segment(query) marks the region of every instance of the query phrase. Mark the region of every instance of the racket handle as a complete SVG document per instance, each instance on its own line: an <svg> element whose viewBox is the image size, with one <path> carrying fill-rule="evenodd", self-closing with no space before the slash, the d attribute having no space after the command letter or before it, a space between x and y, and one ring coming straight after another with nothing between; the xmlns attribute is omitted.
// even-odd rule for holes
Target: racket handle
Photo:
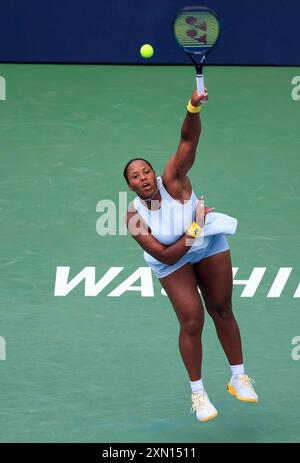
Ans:
<svg viewBox="0 0 300 463"><path fill-rule="evenodd" d="M196 74L196 78L197 88L198 94L199 96L204 93L204 81L203 74Z"/></svg>

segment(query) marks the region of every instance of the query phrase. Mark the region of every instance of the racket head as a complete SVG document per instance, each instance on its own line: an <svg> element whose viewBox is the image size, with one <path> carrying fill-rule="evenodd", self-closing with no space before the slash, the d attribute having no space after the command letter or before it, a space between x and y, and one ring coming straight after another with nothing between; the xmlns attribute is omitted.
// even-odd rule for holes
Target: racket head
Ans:
<svg viewBox="0 0 300 463"><path fill-rule="evenodd" d="M202 63L207 55L213 48L216 44L220 36L221 26L219 18L215 12L208 8L203 6L190 6L184 8L177 12L173 24L173 30L178 43L191 58L195 62Z"/></svg>

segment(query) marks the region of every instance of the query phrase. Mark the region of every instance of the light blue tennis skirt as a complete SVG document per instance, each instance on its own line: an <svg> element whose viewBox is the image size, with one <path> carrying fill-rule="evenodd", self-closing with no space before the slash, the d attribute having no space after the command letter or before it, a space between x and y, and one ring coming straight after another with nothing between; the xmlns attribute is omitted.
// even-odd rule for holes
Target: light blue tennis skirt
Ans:
<svg viewBox="0 0 300 463"><path fill-rule="evenodd" d="M228 250L229 246L225 235L221 234L206 236L204 239L204 246L200 248L197 248L193 251L189 252L180 258L175 264L171 265L167 265L155 259L148 254L144 255L145 259L147 263L151 268L156 276L160 278L164 277L172 273L187 263L197 263L205 258L224 251Z"/></svg>

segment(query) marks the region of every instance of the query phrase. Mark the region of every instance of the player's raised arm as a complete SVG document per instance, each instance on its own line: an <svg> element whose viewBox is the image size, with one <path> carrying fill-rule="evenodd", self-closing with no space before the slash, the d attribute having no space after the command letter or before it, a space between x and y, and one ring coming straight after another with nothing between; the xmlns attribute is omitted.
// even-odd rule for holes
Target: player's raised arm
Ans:
<svg viewBox="0 0 300 463"><path fill-rule="evenodd" d="M201 123L200 114L201 106L208 98L207 90L205 88L205 92L199 96L196 89L194 92L188 104L186 116L182 125L181 130L180 142L176 154L173 155L167 163L163 175L164 179L174 179L183 180L187 173L194 163L198 143L201 132Z"/></svg>

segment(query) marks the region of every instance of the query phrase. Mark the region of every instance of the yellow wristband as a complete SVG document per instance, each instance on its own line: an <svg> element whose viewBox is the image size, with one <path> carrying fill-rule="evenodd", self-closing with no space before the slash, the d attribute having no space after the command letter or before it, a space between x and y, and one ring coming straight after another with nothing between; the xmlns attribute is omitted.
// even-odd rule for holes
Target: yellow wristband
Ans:
<svg viewBox="0 0 300 463"><path fill-rule="evenodd" d="M196 238L200 236L202 229L196 222L193 222L188 229L187 232L191 237Z"/></svg>
<svg viewBox="0 0 300 463"><path fill-rule="evenodd" d="M201 110L201 105L196 107L191 104L191 100L190 99L187 105L187 111L194 114L197 113L199 113Z"/></svg>

